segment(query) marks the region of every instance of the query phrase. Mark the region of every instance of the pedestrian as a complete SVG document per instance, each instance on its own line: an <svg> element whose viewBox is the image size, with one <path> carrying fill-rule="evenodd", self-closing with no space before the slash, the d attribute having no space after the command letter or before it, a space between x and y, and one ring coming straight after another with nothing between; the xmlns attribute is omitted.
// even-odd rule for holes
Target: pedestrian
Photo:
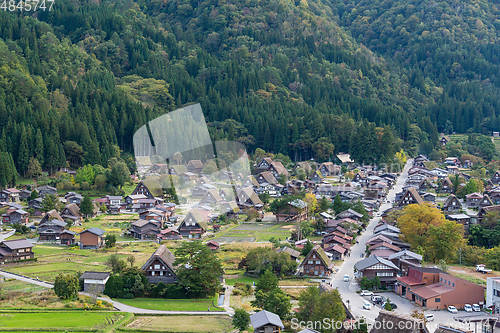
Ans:
<svg viewBox="0 0 500 333"><path fill-rule="evenodd" d="M208 307L208 311L210 312L210 307Z"/></svg>

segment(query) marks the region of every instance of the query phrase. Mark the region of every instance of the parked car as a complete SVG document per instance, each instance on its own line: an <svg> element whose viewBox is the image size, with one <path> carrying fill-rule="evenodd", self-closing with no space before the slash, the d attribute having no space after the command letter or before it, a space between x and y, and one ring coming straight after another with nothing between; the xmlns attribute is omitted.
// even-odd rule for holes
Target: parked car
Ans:
<svg viewBox="0 0 500 333"><path fill-rule="evenodd" d="M425 314L425 319L428 321L434 321L434 314Z"/></svg>
<svg viewBox="0 0 500 333"><path fill-rule="evenodd" d="M481 311L481 309L479 305L477 304L473 304L472 306L472 310L475 311Z"/></svg>
<svg viewBox="0 0 500 333"><path fill-rule="evenodd" d="M395 303L391 302L390 303L390 304L392 308L393 309L397 309L397 305ZM383 302L381 306L383 307L381 308L384 308L387 302L386 300L385 302Z"/></svg>
<svg viewBox="0 0 500 333"><path fill-rule="evenodd" d="M371 296L375 294L371 291L366 290L362 290L360 294L362 296Z"/></svg>
<svg viewBox="0 0 500 333"><path fill-rule="evenodd" d="M464 306L464 310L467 312L472 312L473 310L471 305L469 304L465 304Z"/></svg>
<svg viewBox="0 0 500 333"><path fill-rule="evenodd" d="M343 278L344 282L348 282L349 280L349 275L347 274L343 276L345 277Z"/></svg>
<svg viewBox="0 0 500 333"><path fill-rule="evenodd" d="M371 306L372 306L370 302L366 300L363 303L363 308L367 310L371 310Z"/></svg>
<svg viewBox="0 0 500 333"><path fill-rule="evenodd" d="M372 296L371 297L371 301L377 303L382 303L383 299L383 297L382 296L374 295Z"/></svg>
<svg viewBox="0 0 500 333"><path fill-rule="evenodd" d="M448 306L448 308L447 308L449 312L453 313L457 313L458 311L455 306L450 306L452 305Z"/></svg>

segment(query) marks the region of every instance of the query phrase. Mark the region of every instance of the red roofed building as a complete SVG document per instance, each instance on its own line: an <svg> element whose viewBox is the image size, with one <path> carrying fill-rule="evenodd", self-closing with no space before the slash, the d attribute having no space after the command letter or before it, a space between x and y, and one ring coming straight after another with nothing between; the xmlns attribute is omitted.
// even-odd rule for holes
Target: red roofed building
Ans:
<svg viewBox="0 0 500 333"><path fill-rule="evenodd" d="M207 242L206 245L210 250L214 251L219 249L220 248L220 244L217 242L212 240L212 241Z"/></svg>

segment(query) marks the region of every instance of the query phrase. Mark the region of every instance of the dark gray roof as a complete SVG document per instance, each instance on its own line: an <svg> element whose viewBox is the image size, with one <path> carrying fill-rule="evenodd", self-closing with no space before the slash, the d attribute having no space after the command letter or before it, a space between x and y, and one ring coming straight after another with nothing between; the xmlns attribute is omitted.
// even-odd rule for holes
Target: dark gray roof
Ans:
<svg viewBox="0 0 500 333"><path fill-rule="evenodd" d="M46 225L50 224L59 226L64 227L68 224L67 223L56 219L52 219L52 220L42 223L40 226Z"/></svg>
<svg viewBox="0 0 500 333"><path fill-rule="evenodd" d="M256 313L250 316L250 320L253 328L254 328L254 330L263 326L269 324L283 328L284 328L284 326L279 316L273 313L264 310L261 311Z"/></svg>
<svg viewBox="0 0 500 333"><path fill-rule="evenodd" d="M81 234L85 232L90 232L96 235L100 236L104 234L105 232L105 231L99 228L98 228L92 227L94 228L90 228L79 233L80 234Z"/></svg>
<svg viewBox="0 0 500 333"><path fill-rule="evenodd" d="M104 280L108 277L110 276L110 272L97 272L87 271L81 275L79 279L85 279L100 280Z"/></svg>
<svg viewBox="0 0 500 333"><path fill-rule="evenodd" d="M3 241L3 244L12 250L26 248L30 247L29 248L33 247L33 244L29 241L25 239L20 239L22 240L17 240Z"/></svg>
<svg viewBox="0 0 500 333"><path fill-rule="evenodd" d="M363 270L369 267L379 263L383 264L397 270L399 270L399 268L391 262L387 260L374 255L360 261L355 264L356 269L359 270Z"/></svg>
<svg viewBox="0 0 500 333"><path fill-rule="evenodd" d="M393 259L398 258L405 255L409 256L417 260L422 261L422 255L416 253L406 249L404 250L393 254L388 257L388 260L392 260Z"/></svg>

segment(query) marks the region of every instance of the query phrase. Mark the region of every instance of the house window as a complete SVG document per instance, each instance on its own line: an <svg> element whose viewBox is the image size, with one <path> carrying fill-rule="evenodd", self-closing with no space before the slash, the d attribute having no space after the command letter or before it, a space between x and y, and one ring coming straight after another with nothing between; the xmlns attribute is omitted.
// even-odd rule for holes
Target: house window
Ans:
<svg viewBox="0 0 500 333"><path fill-rule="evenodd" d="M453 282L452 284L453 288L455 285Z"/></svg>
<svg viewBox="0 0 500 333"><path fill-rule="evenodd" d="M308 260L308 264L313 264L313 260Z"/></svg>
<svg viewBox="0 0 500 333"><path fill-rule="evenodd" d="M441 277L440 279L441 283L443 280Z"/></svg>
<svg viewBox="0 0 500 333"><path fill-rule="evenodd" d="M439 298L435 298L435 302L437 303L441 302L441 299Z"/></svg>
<svg viewBox="0 0 500 333"><path fill-rule="evenodd" d="M316 260L316 264L319 265L320 264L320 260Z"/></svg>
<svg viewBox="0 0 500 333"><path fill-rule="evenodd" d="M160 269L160 265L154 265L154 269Z"/></svg>
<svg viewBox="0 0 500 333"><path fill-rule="evenodd" d="M450 285L450 281L448 279L448 285Z"/></svg>

